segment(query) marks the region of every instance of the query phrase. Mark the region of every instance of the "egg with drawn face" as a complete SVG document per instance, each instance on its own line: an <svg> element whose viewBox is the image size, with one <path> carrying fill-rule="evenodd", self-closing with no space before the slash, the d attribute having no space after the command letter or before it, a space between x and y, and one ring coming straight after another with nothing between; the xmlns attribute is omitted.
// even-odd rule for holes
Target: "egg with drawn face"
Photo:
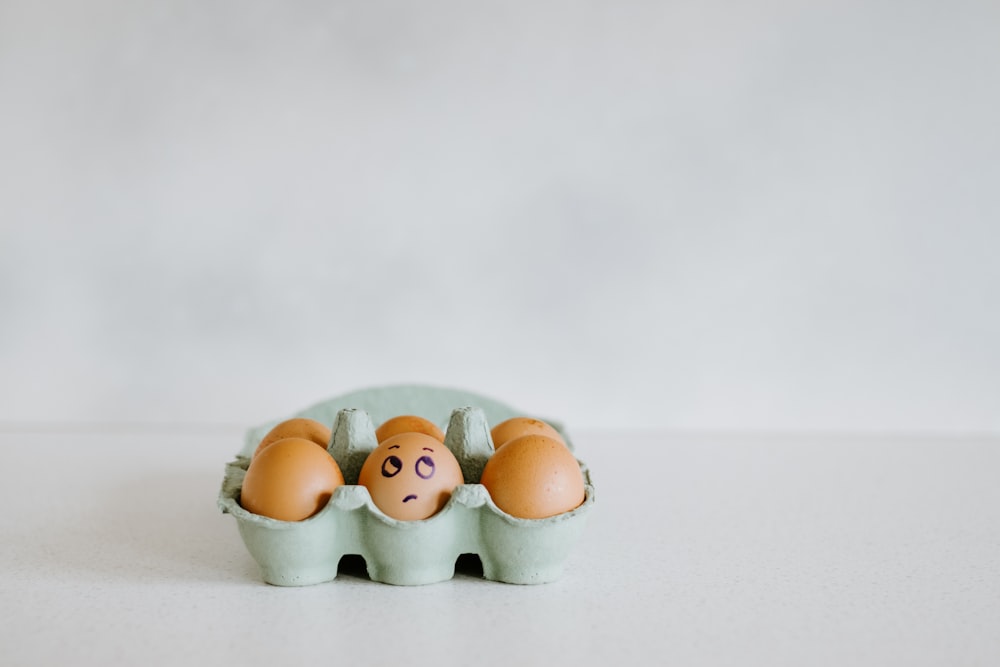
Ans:
<svg viewBox="0 0 1000 667"><path fill-rule="evenodd" d="M420 520L434 515L444 507L455 488L463 483L461 468L453 453L434 437L421 433L412 432L399 434L384 440L365 460L360 473L358 483L367 488L375 505L386 515L399 520Z"/></svg>

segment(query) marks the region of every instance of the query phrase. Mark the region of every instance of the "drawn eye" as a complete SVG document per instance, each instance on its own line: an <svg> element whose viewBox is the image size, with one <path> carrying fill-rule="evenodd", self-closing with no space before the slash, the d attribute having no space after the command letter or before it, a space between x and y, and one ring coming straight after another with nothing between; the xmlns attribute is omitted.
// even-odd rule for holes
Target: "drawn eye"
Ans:
<svg viewBox="0 0 1000 667"><path fill-rule="evenodd" d="M384 461L381 468L382 475L387 478L392 477L399 473L402 468L402 462L396 455L389 455Z"/></svg>
<svg viewBox="0 0 1000 667"><path fill-rule="evenodd" d="M417 475L424 479L429 479L435 474L435 462L428 456L422 456L417 460L415 468Z"/></svg>

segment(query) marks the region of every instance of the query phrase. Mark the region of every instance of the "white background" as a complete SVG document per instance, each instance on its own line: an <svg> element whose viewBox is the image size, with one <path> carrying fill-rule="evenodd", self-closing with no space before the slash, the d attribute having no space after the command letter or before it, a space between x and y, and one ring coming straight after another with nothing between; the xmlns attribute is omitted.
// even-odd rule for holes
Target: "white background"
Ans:
<svg viewBox="0 0 1000 667"><path fill-rule="evenodd" d="M1000 3L808 0L672 2L257 1L179 2L0 0L0 472L0 563L0 659L17 664L262 664L331 661L371 664L584 664L881 665L999 664L1000 347ZM597 502L560 582L527 587L486 582L474 569L425 588L372 583L357 566L327 583L294 590L265 585L233 522L214 505L225 464L240 447L243 429L360 387L400 382L455 386L563 420L593 474Z"/></svg>
<svg viewBox="0 0 1000 667"><path fill-rule="evenodd" d="M564 420L571 428L838 430L982 432L1000 430L1000 122L1000 5L994 2L445 2L0 2L0 423L20 426L45 423L252 425L361 386L405 382L458 386Z"/></svg>

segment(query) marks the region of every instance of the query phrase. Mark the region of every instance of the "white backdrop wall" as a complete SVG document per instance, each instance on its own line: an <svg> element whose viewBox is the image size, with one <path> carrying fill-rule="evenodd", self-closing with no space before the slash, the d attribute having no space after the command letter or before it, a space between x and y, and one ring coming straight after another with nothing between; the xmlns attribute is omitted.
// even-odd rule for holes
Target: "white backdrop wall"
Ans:
<svg viewBox="0 0 1000 667"><path fill-rule="evenodd" d="M421 382L476 390L582 428L762 429L1000 431L1000 4L993 2L708 1L644 2L183 2L0 2L0 426L53 421L253 425L341 392L384 383Z"/></svg>

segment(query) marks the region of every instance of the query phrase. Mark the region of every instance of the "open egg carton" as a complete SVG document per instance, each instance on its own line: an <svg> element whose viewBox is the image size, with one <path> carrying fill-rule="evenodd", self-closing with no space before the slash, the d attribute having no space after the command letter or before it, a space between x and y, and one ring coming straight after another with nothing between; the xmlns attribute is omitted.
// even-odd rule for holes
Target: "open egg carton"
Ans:
<svg viewBox="0 0 1000 667"><path fill-rule="evenodd" d="M394 585L422 585L448 580L454 576L456 560L465 553L478 555L485 579L516 584L533 584L554 581L562 575L565 560L581 534L588 511L594 503L594 491L586 465L577 459L585 483L585 501L574 510L543 519L521 519L506 514L495 505L485 487L478 483L484 466L494 450L489 426L524 413L485 397L463 391L417 386L398 386L363 390L318 403L294 415L333 425L328 449L343 473L345 484L336 488L326 507L306 520L291 523L250 513L239 504L242 483L253 452L260 440L280 419L247 431L244 448L227 467L218 500L221 510L234 516L244 543L258 565L264 582L284 586L303 586L334 580L343 555L361 555L371 580ZM445 428L445 445L459 461L465 483L457 487L443 510L425 520L405 521L389 517L376 507L366 487L357 484L360 470L369 453L376 448L375 425L402 414L422 415ZM549 421L561 434L572 451L573 446L559 424Z"/></svg>

